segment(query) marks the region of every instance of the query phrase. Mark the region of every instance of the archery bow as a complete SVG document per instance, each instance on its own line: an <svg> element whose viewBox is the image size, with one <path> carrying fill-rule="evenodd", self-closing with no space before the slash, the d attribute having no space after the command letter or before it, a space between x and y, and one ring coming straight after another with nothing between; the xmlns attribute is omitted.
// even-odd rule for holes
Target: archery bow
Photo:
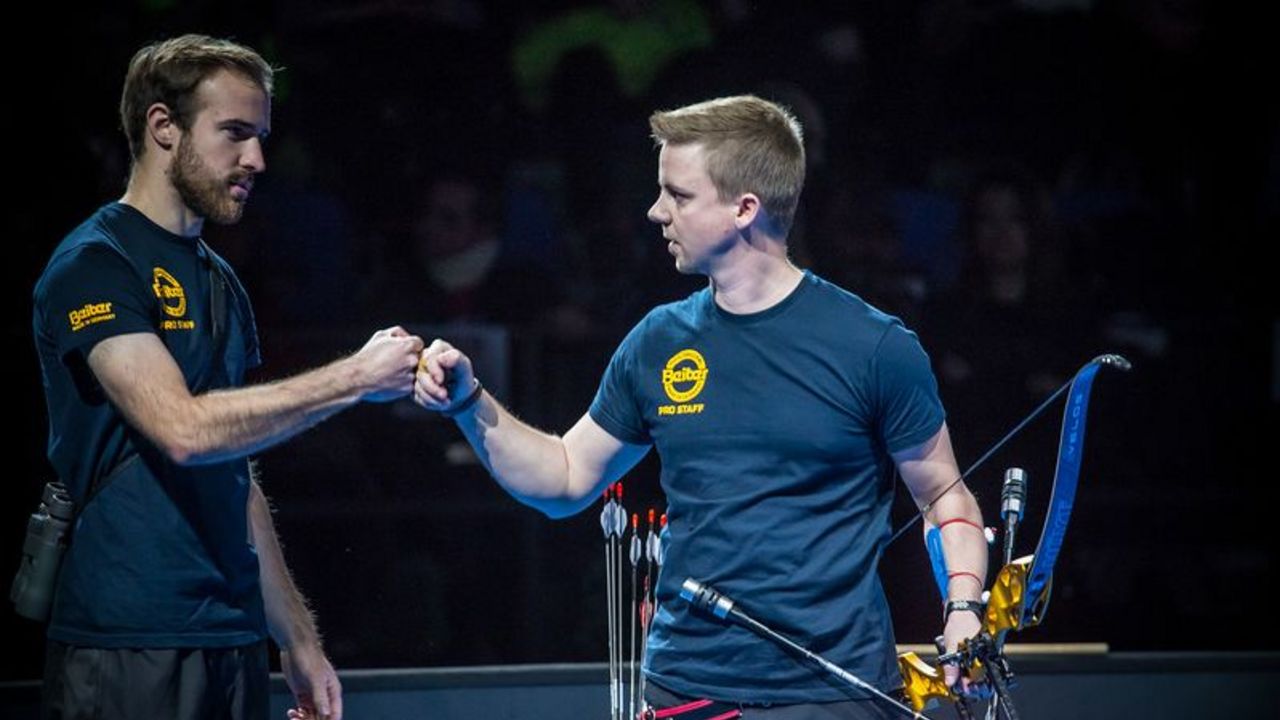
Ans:
<svg viewBox="0 0 1280 720"><path fill-rule="evenodd" d="M1007 717L1014 720L1017 716L1007 696L1007 681L1012 676L1002 650L1007 632L1025 629L1040 624L1046 613L1052 586L1052 573L1073 509L1083 451L1089 397L1095 376L1100 368L1107 367L1128 371L1133 366L1121 355L1107 354L1093 359L993 446L955 480L928 502L892 536L886 546L897 540L913 524L923 518L940 498L961 482L1065 392L1069 394L1064 412L1051 498L1042 533L1034 554L1009 562L998 572L990 593L978 636L964 642L956 652L947 656L940 647L938 663L957 662L965 671L976 670L989 678ZM927 664L911 651L898 656L904 682L904 692L913 708L919 712L932 698L954 702L962 717L969 716L961 698L944 683L940 670Z"/></svg>

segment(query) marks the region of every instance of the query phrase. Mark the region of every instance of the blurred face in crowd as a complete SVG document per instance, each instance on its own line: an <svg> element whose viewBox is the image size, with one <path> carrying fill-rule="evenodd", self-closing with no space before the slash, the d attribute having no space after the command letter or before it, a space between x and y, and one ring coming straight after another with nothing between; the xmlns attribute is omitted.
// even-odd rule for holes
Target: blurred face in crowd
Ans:
<svg viewBox="0 0 1280 720"><path fill-rule="evenodd" d="M718 191L707 172L705 150L701 144L669 144L664 144L660 150L658 180L659 196L648 212L648 219L661 225L668 251L675 258L676 270L686 274L697 273L708 274L717 258L733 248L738 231L735 222L738 204L721 200Z"/></svg>
<svg viewBox="0 0 1280 720"><path fill-rule="evenodd" d="M262 88L245 76L221 69L202 81L197 91L199 110L180 136L170 171L171 182L185 204L199 216L220 224L230 224L239 220L253 187L255 176L266 170L263 143L270 130L270 101Z"/></svg>
<svg viewBox="0 0 1280 720"><path fill-rule="evenodd" d="M990 270L1010 270L1025 267L1029 259L1030 247L1029 227L1025 209L1018 193L1009 186L993 186L983 191L976 196L975 219L975 247L984 267Z"/></svg>
<svg viewBox="0 0 1280 720"><path fill-rule="evenodd" d="M444 179L433 182L426 193L420 214L414 228L416 243L423 261L429 262L431 257L448 256L470 248L488 237L487 229L480 218L479 205L479 190L473 183L459 179Z"/></svg>

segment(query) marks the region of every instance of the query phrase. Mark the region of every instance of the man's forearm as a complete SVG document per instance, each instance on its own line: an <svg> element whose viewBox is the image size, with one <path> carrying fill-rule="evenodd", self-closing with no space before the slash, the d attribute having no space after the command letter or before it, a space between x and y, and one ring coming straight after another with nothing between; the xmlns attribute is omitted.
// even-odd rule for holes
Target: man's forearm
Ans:
<svg viewBox="0 0 1280 720"><path fill-rule="evenodd" d="M169 454L179 464L198 464L218 462L251 454L279 443L315 425L334 414L358 402L361 396L356 367L346 358L329 365L282 380L249 387L214 391L189 398L187 411L172 430Z"/></svg>
<svg viewBox="0 0 1280 720"><path fill-rule="evenodd" d="M579 499L570 492L571 469L565 444L561 437L542 432L520 421L485 391L474 407L454 418L486 468L499 484L517 499L554 517L561 517L580 510Z"/></svg>
<svg viewBox="0 0 1280 720"><path fill-rule="evenodd" d="M252 485L248 512L252 537L257 550L260 569L260 579L268 628L277 645L286 650L303 645L319 645L319 635L311 612L288 571L274 527L268 502L255 481Z"/></svg>
<svg viewBox="0 0 1280 720"><path fill-rule="evenodd" d="M112 404L118 408L128 422L178 464L212 463L245 456L284 440L363 399L388 400L406 395L412 387L413 375L422 340L396 327L376 332L360 351L323 367L283 380L253 387L219 390L193 396L181 369L158 336L148 333L133 333L108 338L96 344L88 354L87 362Z"/></svg>
<svg viewBox="0 0 1280 720"><path fill-rule="evenodd" d="M988 548L983 530L983 519L977 501L962 482L938 499L929 515L930 522L940 528L944 555L949 576L947 594L948 599L978 599L985 587L987 568Z"/></svg>
<svg viewBox="0 0 1280 720"><path fill-rule="evenodd" d="M565 517L586 508L602 485L636 464L650 446L626 444L599 427L587 413L562 437L545 433L521 422L478 385L469 357L438 337L424 350L416 368L414 399L423 407L453 418L493 478L517 499L553 517Z"/></svg>

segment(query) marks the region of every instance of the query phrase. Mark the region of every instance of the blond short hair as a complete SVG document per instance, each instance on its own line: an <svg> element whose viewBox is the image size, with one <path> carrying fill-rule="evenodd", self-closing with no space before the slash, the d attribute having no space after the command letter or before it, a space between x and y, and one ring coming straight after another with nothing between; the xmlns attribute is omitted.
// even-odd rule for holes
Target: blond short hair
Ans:
<svg viewBox="0 0 1280 720"><path fill-rule="evenodd" d="M716 187L721 201L729 201L747 192L758 195L767 213L785 235L793 222L804 180L805 156L801 126L792 114L781 106L755 96L744 95L713 99L673 110L655 112L649 119L652 135L658 145L700 144L705 149L708 175Z"/></svg>

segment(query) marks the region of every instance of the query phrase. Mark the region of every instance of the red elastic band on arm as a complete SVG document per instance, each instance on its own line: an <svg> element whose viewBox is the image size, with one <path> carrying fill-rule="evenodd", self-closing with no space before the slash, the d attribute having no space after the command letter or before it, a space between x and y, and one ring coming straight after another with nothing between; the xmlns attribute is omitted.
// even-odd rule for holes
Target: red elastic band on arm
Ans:
<svg viewBox="0 0 1280 720"><path fill-rule="evenodd" d="M948 574L948 580L962 576L966 576L972 578L978 582L979 586L982 586L983 582L976 574L965 571L956 571Z"/></svg>
<svg viewBox="0 0 1280 720"><path fill-rule="evenodd" d="M972 527L985 534L984 528L979 524L965 518L958 517L944 521L937 526L939 530L950 524L957 523L961 523Z"/></svg>

